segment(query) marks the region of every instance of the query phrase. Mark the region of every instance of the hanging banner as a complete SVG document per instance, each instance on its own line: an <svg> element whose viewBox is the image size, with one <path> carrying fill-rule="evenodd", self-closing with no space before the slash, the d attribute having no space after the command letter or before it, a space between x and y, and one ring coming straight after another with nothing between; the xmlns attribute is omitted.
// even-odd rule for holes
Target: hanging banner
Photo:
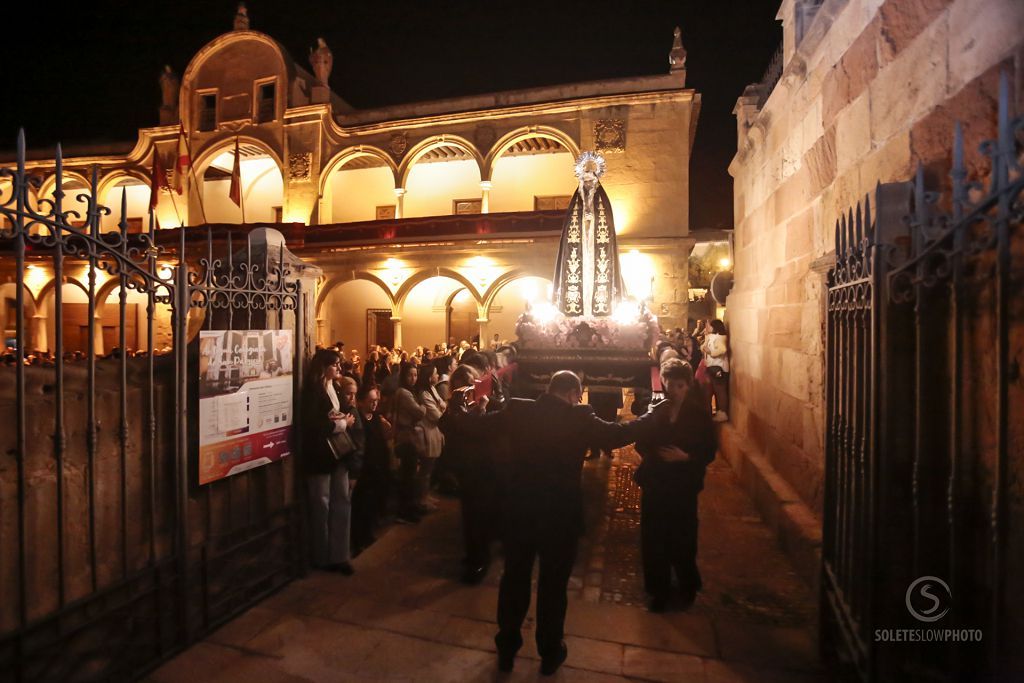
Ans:
<svg viewBox="0 0 1024 683"><path fill-rule="evenodd" d="M198 477L201 485L279 460L290 455L293 408L293 370L294 350L292 330L249 330L245 331L201 331L199 361L199 444Z"/></svg>

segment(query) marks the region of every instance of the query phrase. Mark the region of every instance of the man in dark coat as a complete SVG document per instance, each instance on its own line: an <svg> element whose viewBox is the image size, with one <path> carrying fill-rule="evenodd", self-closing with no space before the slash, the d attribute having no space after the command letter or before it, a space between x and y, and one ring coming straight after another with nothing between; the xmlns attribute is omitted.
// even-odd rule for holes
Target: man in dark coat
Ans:
<svg viewBox="0 0 1024 683"><path fill-rule="evenodd" d="M444 419L463 421L461 428L481 438L505 435L510 439L514 456L505 481L504 524L505 567L500 586L498 609L499 632L495 638L501 671L512 670L515 654L522 645L521 626L529 607L533 563L539 558L536 638L544 675L554 674L568 654L563 638L567 598L566 591L583 525L581 474L584 456L591 443L612 449L630 443L645 434L648 417L620 425L599 420L589 405L579 405L583 392L579 378L568 370L553 374L547 392L537 400L511 399L504 411L476 416L449 411Z"/></svg>

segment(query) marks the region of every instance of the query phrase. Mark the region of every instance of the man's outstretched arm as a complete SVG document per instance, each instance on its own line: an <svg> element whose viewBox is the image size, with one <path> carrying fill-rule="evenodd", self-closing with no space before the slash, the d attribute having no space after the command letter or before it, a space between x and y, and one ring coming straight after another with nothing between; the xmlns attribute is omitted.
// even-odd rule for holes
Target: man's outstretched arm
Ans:
<svg viewBox="0 0 1024 683"><path fill-rule="evenodd" d="M618 448L642 439L650 433L654 426L653 414L648 413L641 417L626 423L617 423L604 421L591 412L589 419L589 428L593 436L593 444L602 448Z"/></svg>

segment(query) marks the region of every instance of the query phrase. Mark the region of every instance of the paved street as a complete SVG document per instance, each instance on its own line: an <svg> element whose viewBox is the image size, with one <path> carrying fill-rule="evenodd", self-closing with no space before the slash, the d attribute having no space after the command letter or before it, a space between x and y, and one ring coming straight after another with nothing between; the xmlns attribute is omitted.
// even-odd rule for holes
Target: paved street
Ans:
<svg viewBox="0 0 1024 683"><path fill-rule="evenodd" d="M585 469L588 530L571 583L567 635L570 658L553 680L596 682L634 680L722 683L745 681L768 683L826 681L816 662L815 601L809 589L798 579L723 460L712 463L701 499L700 564L706 586L690 610L651 614L645 611L639 564L639 493L631 478L637 455L628 447L617 452L615 459L589 462ZM394 526L354 562L357 572L352 578L316 571L255 607L153 673L148 680L158 683L194 683L198 681L514 681L538 679L539 662L532 641L532 619L528 619L525 645L512 674L497 674L492 640L500 563L495 563L483 585L469 588L458 583L460 549L456 500L443 500L441 509L416 526Z"/></svg>

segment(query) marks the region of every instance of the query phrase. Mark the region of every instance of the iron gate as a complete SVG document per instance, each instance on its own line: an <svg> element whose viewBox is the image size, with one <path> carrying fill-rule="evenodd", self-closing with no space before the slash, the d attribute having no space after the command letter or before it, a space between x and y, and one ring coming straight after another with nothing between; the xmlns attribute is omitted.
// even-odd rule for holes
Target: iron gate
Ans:
<svg viewBox="0 0 1024 683"><path fill-rule="evenodd" d="M1022 599L1019 582L1008 589L1008 556L1021 571L1022 534L1008 535L1010 519L1022 519L1020 429L1023 400L1017 359L1022 352L1021 241L1013 239L1024 221L1024 179L1018 155L1024 118L1010 119L1008 76L1001 74L997 139L983 143L979 151L991 161L986 183L968 181L961 124L956 124L947 194L927 191L923 167L910 182L877 187L873 213L870 197L836 222L836 266L829 272L826 323L826 486L823 544L823 636L826 646L852 665L860 680L960 680L963 675L1000 675L1023 664L1010 643L1022 633L1021 618L1005 607ZM982 639L944 647L887 641L887 629L926 630L934 626L970 630ZM912 614L917 580L931 581L947 613L939 617Z"/></svg>
<svg viewBox="0 0 1024 683"><path fill-rule="evenodd" d="M306 348L303 288L286 261L284 249L255 256L250 245L236 257L228 231L226 239L210 226L157 231L151 211L147 232L130 233L124 190L116 230L102 231L102 217L112 212L98 203L99 172L92 168L90 188L78 198L89 206L84 217L64 207L63 158L58 146L53 200L33 197L33 178L26 169L24 132L17 141L17 167L0 171L0 253L14 267L14 349L1 371L0 401L10 404L0 461L0 681L132 680L302 572L301 527L291 457L199 488L195 473L196 375L198 329L266 328L294 330L293 391L297 392ZM53 269L53 359L42 367L26 366L29 344L47 329L28 281L29 267ZM87 302L87 347L81 357L65 353L63 288L76 272ZM94 324L102 293L117 292L118 348L98 361L99 336ZM144 297L146 343L131 359L127 347L128 297ZM166 348L155 342L167 335Z"/></svg>

